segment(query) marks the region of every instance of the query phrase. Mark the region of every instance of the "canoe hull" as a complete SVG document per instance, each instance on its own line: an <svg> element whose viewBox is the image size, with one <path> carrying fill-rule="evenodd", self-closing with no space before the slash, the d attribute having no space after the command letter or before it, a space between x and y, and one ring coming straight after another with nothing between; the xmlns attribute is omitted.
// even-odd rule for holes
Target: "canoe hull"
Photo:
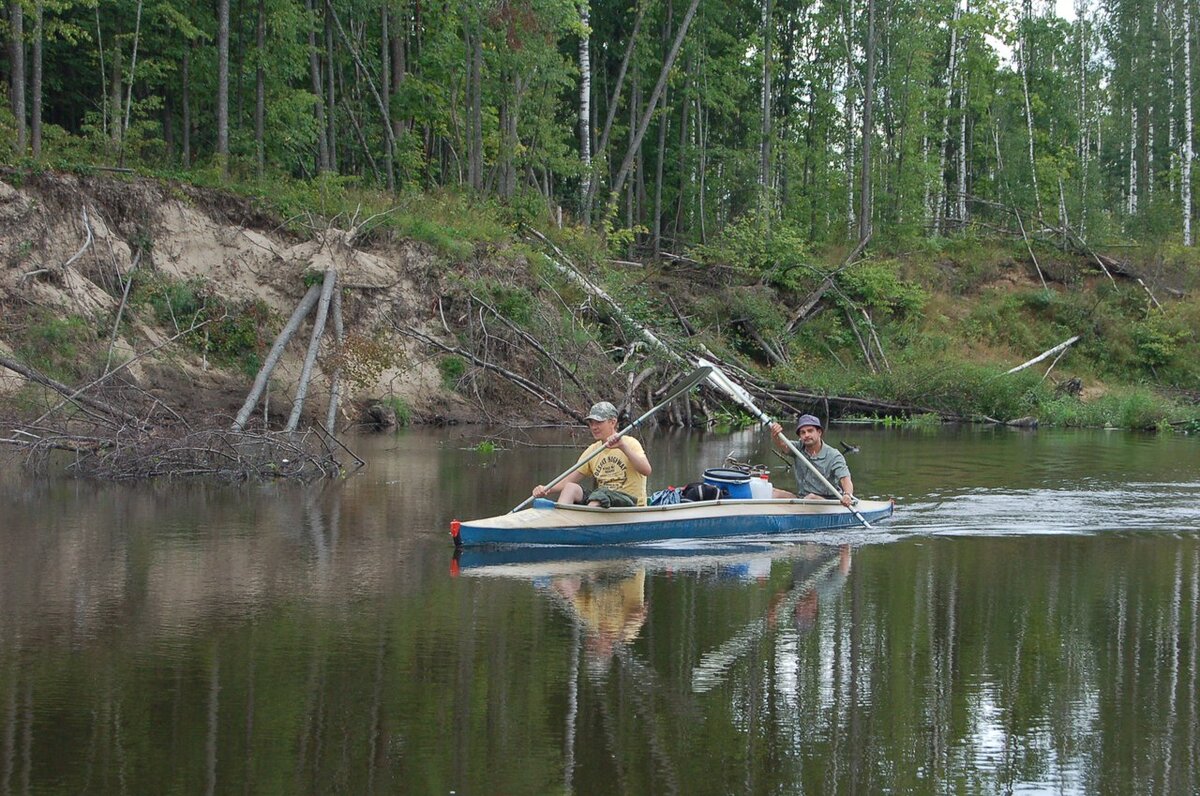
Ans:
<svg viewBox="0 0 1200 796"><path fill-rule="evenodd" d="M561 506L540 498L530 509L490 518L459 523L455 543L464 546L524 544L543 545L600 545L633 544L674 539L701 539L734 536L758 536L809 532L861 527L859 520L836 501L816 500L721 500L652 507L602 509L583 506ZM892 515L892 502L863 500L855 507L869 523Z"/></svg>

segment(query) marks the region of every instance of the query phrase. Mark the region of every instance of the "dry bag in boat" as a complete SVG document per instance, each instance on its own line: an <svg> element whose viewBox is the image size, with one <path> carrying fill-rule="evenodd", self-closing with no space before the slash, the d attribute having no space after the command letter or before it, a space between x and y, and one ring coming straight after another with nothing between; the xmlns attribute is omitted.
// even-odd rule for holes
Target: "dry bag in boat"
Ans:
<svg viewBox="0 0 1200 796"><path fill-rule="evenodd" d="M686 485L681 491L681 499L685 502L696 502L717 500L726 496L721 488L711 484L700 482L694 482Z"/></svg>

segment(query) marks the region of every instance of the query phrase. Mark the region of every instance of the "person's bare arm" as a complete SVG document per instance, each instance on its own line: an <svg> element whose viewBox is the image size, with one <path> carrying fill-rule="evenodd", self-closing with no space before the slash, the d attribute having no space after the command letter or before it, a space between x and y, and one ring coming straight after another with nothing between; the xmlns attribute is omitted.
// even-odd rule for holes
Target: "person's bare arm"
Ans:
<svg viewBox="0 0 1200 796"><path fill-rule="evenodd" d="M615 433L605 441L605 446L609 448L619 448L625 454L634 470L644 476L649 476L653 470L649 461L642 450L627 445L626 438L618 433Z"/></svg>

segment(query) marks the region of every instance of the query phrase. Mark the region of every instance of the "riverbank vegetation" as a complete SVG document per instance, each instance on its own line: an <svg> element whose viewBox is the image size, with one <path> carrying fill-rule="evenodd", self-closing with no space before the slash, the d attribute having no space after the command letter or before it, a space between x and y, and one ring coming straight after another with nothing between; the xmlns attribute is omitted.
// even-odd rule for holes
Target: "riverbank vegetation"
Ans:
<svg viewBox="0 0 1200 796"><path fill-rule="evenodd" d="M59 273L44 263L48 242L21 232L18 214L5 218L4 255L21 278L9 280L0 338L23 361L74 385L113 368L115 329L157 328L238 383L254 375L291 307L249 295L226 297L219 273L172 277L154 259L173 230L154 218L165 197L277 240L323 240L337 230L345 247L407 262L397 248L409 241L421 249L417 294L373 314L379 287L358 288L359 324L319 367L360 373L361 403L409 420L511 419L526 410L572 417L595 396L610 396L629 408L653 402L652 386L690 355L716 356L779 412L813 409L830 415L1145 428L1194 428L1200 415L1200 261L1192 244L1193 0L1152 8L1117 0L1079 4L1070 22L1028 3L1017 9L881 0L818 7L781 2L735 5L703 1L447 3L436 14L407 1L305 4L269 0L232 9L118 0L98 16L90 5L9 3L0 132L4 182L38 202L73 179L69 194L107 217L126 244L130 278L99 280L114 309L65 312L30 300L29 276ZM427 364L439 392L397 393L395 370ZM725 411L711 395L666 414L668 422L697 422ZM274 286L292 300L324 272L311 264L302 284ZM1006 372L1053 348L1054 355L1016 372Z"/></svg>

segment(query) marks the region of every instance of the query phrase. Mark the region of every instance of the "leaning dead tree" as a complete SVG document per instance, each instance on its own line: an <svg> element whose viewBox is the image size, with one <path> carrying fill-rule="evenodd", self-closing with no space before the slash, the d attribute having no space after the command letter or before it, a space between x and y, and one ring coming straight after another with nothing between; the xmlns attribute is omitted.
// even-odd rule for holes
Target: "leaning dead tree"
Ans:
<svg viewBox="0 0 1200 796"><path fill-rule="evenodd" d="M289 418L284 430L292 433L298 427L322 340L337 281L336 271L332 268L325 270L321 285L312 284L276 338L230 428L234 431L244 430L258 402L262 400L271 376L279 362L286 347L299 329L305 318L316 308L316 315L310 340ZM336 407L340 396L339 373L335 373L327 416L331 424L336 417ZM335 318L334 346L340 349L343 337L340 301L333 303Z"/></svg>

